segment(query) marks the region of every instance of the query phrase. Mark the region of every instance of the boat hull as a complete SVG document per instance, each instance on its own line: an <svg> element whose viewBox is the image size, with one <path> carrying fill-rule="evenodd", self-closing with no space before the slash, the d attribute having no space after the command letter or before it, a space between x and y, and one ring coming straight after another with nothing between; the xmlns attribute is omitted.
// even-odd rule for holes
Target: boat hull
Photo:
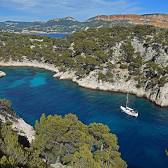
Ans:
<svg viewBox="0 0 168 168"><path fill-rule="evenodd" d="M134 111L132 110L134 109L123 107L124 106L120 106L120 108L122 111L123 112L129 115L134 117L138 117L138 113Z"/></svg>

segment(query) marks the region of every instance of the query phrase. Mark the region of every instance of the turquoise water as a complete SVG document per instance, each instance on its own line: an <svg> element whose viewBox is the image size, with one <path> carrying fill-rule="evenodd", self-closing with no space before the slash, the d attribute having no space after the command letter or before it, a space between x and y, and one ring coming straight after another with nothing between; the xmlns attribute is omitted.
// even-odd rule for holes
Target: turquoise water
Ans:
<svg viewBox="0 0 168 168"><path fill-rule="evenodd" d="M78 86L70 81L61 81L52 77L53 73L51 72L35 68L30 68L22 67L23 68L8 67L0 68L1 70L7 73L6 77L0 79L0 97L10 99L13 101L13 105L19 115L25 119L29 123L33 125L35 121L40 117L42 113L51 114L58 114L63 115L70 112L75 114L86 124L93 122L100 122L108 125L114 134L115 132L119 138L120 151L121 151L123 159L127 161L129 168L168 168L168 159L165 155L164 151L168 146L168 108L160 108L144 98L138 98L134 96L130 96L130 106L136 108L139 112L140 116L136 119L126 115L119 110L119 106L125 103L125 94L106 92L89 90Z"/></svg>

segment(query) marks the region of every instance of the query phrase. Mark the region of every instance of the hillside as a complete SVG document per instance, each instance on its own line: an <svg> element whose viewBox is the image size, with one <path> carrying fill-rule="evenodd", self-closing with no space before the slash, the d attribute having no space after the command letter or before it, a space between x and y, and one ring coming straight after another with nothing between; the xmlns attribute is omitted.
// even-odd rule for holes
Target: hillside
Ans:
<svg viewBox="0 0 168 168"><path fill-rule="evenodd" d="M0 35L0 58L1 62L0 65L30 65L42 67L50 69L56 72L55 77L62 79L70 79L81 86L96 89L121 92L128 92L142 97L143 96L161 106L168 106L168 30L159 29L149 26L137 26L133 27L119 27L95 29L89 29L85 31L78 32L64 39L53 39L40 37L2 33Z"/></svg>
<svg viewBox="0 0 168 168"><path fill-rule="evenodd" d="M35 33L39 32L43 33L60 32L65 32L70 33L75 31L84 30L90 28L101 27L99 26L109 27L109 23L105 21L98 21L94 20L90 22L86 21L87 22L80 22L71 17L65 17L67 18L55 19L49 20L45 22L22 22L12 21L0 22L0 31L3 32L10 32L29 33Z"/></svg>
<svg viewBox="0 0 168 168"><path fill-rule="evenodd" d="M78 21L72 17L67 17L59 19L54 19L42 22L41 21L37 22L26 22L12 21L0 22L0 31L5 32L11 32L28 33L32 33L43 32L47 33L56 32L69 32L69 33L77 31L85 30L89 28L107 27L105 28L107 28L115 26L131 26L139 24L144 25L152 25L161 28L168 28L168 15L164 14L159 14L141 15L137 15L133 14L135 15L116 15L108 16L102 15L91 18L86 21L82 22Z"/></svg>
<svg viewBox="0 0 168 168"><path fill-rule="evenodd" d="M35 138L32 143L28 142L24 135L21 136L19 131L12 128L13 123L17 118L13 110L9 101L0 99L0 118L2 119L2 114L8 118L9 114L11 116L10 120L6 120L5 124L1 119L0 124L0 167L5 168L50 168L54 167L71 168L103 168L126 168L127 166L125 162L121 159L121 155L119 151L119 147L117 143L117 137L111 133L108 127L102 124L93 123L89 125L84 124L78 120L77 116L70 114L63 117L56 115L47 117L43 114L40 119L36 122L35 127L36 135L35 133Z"/></svg>

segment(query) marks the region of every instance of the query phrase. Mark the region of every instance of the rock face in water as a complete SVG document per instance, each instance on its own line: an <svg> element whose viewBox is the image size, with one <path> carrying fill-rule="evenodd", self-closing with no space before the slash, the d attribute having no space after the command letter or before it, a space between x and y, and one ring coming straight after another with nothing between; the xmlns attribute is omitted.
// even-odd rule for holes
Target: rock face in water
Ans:
<svg viewBox="0 0 168 168"><path fill-rule="evenodd" d="M6 76L6 73L1 71L0 72L0 78Z"/></svg>
<svg viewBox="0 0 168 168"><path fill-rule="evenodd" d="M35 135L35 131L32 126L28 124L21 118L16 118L13 120L9 114L7 117L7 118L0 114L0 119L3 123L10 122L12 123L12 127L14 131L15 130L18 134L27 138L30 143L32 142L33 139L34 141Z"/></svg>
<svg viewBox="0 0 168 168"><path fill-rule="evenodd" d="M33 127L25 122L22 118L17 117L15 113L11 107L10 102L6 100L1 100L0 98L0 121L4 123L9 122L12 124L13 131L14 129L18 134L27 138L30 143L32 142L32 141L35 137L35 131Z"/></svg>
<svg viewBox="0 0 168 168"><path fill-rule="evenodd" d="M164 107L168 106L168 83L167 83L162 87L159 88L155 87L148 90L147 91L145 87L143 88L137 88L137 81L133 80L125 81L125 79L124 78L119 80L120 81L117 80L111 83L109 82L100 81L95 77L97 73L98 72L94 72L85 78L81 79L77 79L74 72L58 72L53 76L63 80L64 79L72 80L72 81L77 83L80 86L87 88L100 90L109 91L120 92L134 94L138 96L139 97L145 97L147 98L158 105L162 107ZM119 72L123 75L124 73L124 71Z"/></svg>

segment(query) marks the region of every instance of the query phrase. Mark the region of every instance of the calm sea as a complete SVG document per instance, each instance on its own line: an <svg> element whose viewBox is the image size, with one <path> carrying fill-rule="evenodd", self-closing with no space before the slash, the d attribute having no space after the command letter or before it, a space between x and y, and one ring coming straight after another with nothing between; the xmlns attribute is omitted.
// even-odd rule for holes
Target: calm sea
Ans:
<svg viewBox="0 0 168 168"><path fill-rule="evenodd" d="M168 146L168 108L160 108L149 101L145 99L134 96L130 96L130 106L138 110L140 115L137 119L129 116L123 113L119 110L120 105L125 104L126 95L124 94L91 90L80 87L70 81L63 81L53 78L53 73L51 72L35 68L30 68L24 67L20 68L16 67L1 67L0 69L8 74L6 77L0 79L0 97L12 100L13 105L18 115L34 126L35 120L39 119L42 113L46 113L46 115L55 114L64 115L71 112L77 115L84 123L88 124L92 122L100 122L108 125L113 133L118 134L120 149L123 159L127 161L129 168L168 168L168 159L165 155L165 150Z"/></svg>

